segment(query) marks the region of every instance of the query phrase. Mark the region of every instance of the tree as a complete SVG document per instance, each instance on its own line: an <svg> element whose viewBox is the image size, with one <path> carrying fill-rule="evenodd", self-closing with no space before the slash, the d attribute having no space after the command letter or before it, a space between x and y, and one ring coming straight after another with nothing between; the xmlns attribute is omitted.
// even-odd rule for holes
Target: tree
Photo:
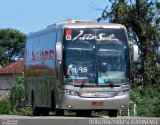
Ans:
<svg viewBox="0 0 160 125"><path fill-rule="evenodd" d="M98 21L106 21L114 23L120 23L126 26L128 33L129 37L130 37L136 41L139 47L140 51L140 64L141 68L138 73L142 75L145 83L150 83L148 82L156 80L157 74L158 73L156 65L155 65L158 60L160 60L158 52L158 47L160 39L160 2L157 2L157 0L109 0L112 4L111 9L111 11L107 11L107 8L105 8L102 14L102 17L98 18Z"/></svg>
<svg viewBox="0 0 160 125"><path fill-rule="evenodd" d="M14 29L10 29L11 28L7 29L1 29L0 32L0 54L1 52L0 57L0 65L4 66L8 64L9 63L14 62L18 59L23 58L24 49L25 43L26 35Z"/></svg>

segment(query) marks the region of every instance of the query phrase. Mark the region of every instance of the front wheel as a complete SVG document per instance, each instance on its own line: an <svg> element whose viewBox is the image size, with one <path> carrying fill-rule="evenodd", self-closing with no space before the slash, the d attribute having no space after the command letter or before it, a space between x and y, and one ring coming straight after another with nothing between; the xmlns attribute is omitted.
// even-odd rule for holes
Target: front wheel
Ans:
<svg viewBox="0 0 160 125"><path fill-rule="evenodd" d="M40 112L42 116L49 116L49 111L51 111L47 108L42 108L44 107L40 108L41 112Z"/></svg>
<svg viewBox="0 0 160 125"><path fill-rule="evenodd" d="M76 116L79 117L91 117L92 113L92 111L87 110L83 111L79 110L80 111L76 111Z"/></svg>
<svg viewBox="0 0 160 125"><path fill-rule="evenodd" d="M51 109L52 111L56 111L56 106L54 94L53 89L51 92Z"/></svg>
<svg viewBox="0 0 160 125"><path fill-rule="evenodd" d="M84 112L84 117L91 117L92 113L93 112L88 110Z"/></svg>
<svg viewBox="0 0 160 125"><path fill-rule="evenodd" d="M56 116L64 116L64 110L62 109L56 109Z"/></svg>
<svg viewBox="0 0 160 125"><path fill-rule="evenodd" d="M117 117L118 110L109 110L108 113L109 117Z"/></svg>
<svg viewBox="0 0 160 125"><path fill-rule="evenodd" d="M83 112L81 111L77 111L75 112L77 117L82 117L83 116Z"/></svg>

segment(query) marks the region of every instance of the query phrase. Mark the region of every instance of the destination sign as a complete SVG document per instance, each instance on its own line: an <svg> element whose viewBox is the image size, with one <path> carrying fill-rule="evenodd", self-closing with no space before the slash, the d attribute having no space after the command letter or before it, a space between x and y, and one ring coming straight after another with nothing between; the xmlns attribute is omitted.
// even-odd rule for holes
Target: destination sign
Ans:
<svg viewBox="0 0 160 125"><path fill-rule="evenodd" d="M92 29L88 30L90 29L81 29L77 30L71 29L66 29L65 34L65 39L68 41L80 41L84 40L82 41L86 40L88 41L93 40L100 41L111 40L118 41L118 39L116 37L115 33L109 32L111 33L107 33L105 30L101 30L96 32L96 31Z"/></svg>

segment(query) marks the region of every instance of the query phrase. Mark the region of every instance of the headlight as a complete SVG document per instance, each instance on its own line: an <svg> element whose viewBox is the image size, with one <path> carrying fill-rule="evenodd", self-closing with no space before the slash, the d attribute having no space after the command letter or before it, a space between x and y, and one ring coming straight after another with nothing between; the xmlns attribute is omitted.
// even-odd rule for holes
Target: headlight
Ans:
<svg viewBox="0 0 160 125"><path fill-rule="evenodd" d="M70 90L66 89L62 91L65 92L63 93L67 95L78 96L77 92L73 90Z"/></svg>
<svg viewBox="0 0 160 125"><path fill-rule="evenodd" d="M124 91L118 91L116 95L116 96L120 96L129 94L129 90L124 90L126 91L122 90Z"/></svg>

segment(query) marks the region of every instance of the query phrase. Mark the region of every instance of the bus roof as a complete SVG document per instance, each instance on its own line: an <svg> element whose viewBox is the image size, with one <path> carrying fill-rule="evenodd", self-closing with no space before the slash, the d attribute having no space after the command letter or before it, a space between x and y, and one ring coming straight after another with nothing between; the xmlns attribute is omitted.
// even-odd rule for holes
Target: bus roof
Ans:
<svg viewBox="0 0 160 125"><path fill-rule="evenodd" d="M57 29L58 28L62 29L71 28L115 28L119 29L122 28L124 29L125 27L123 25L114 23L105 23L97 22L89 20L73 20L70 19L63 21L47 26L47 28L36 32L32 32L28 34L30 35L26 36L29 38L40 35L41 34L49 32Z"/></svg>
<svg viewBox="0 0 160 125"><path fill-rule="evenodd" d="M120 24L112 23L106 23L98 22L90 20L74 20L68 19L70 20L66 20L52 25L50 25L46 28L52 28L56 26L58 26L64 28L124 28L124 26Z"/></svg>

